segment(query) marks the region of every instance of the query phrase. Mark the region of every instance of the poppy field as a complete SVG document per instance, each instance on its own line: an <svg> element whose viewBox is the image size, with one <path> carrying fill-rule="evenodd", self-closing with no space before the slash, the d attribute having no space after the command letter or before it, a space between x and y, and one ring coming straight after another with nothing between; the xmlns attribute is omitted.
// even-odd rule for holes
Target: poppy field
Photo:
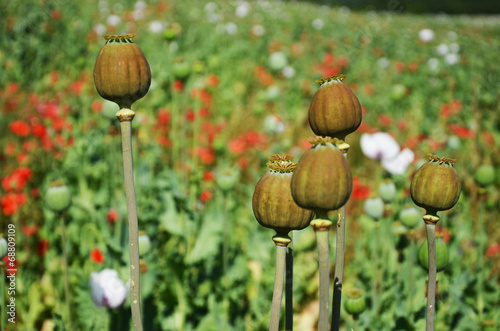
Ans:
<svg viewBox="0 0 500 331"><path fill-rule="evenodd" d="M500 210L500 68L498 61L500 22L497 17L437 14L419 15L404 12L404 7L388 5L388 11L352 11L346 7L324 6L307 2L255 1L114 1L25 0L0 5L0 241L0 330L133 330L131 306L139 301L144 330L187 331L237 330L268 330L270 323L276 264L274 231L265 227L252 200L258 182L267 172L289 172L306 152L333 141L316 136L308 112L317 91L333 79L348 87L359 101L362 123L343 139L349 146L342 164L352 180L345 210L345 246L339 330L425 330L426 324L428 265L425 210L417 205L412 182L421 166L439 162L455 168L459 181L456 205L440 212L436 230L437 268L435 330L499 330L500 324L500 231L497 227ZM132 104L131 139L137 213L139 266L131 260L129 248L129 212L122 156L123 123L115 117L120 108L95 89L94 68L106 36L128 34L149 62L151 81L144 96ZM318 246L312 226L290 232L289 255L293 250L293 288L284 291L278 330L318 330L321 291ZM321 216L330 221L326 275L331 296L336 278L337 211L333 209ZM140 273L140 298L130 296L136 285L130 274ZM448 192L445 184L433 187L428 196L443 196ZM293 303L293 320L287 307Z"/></svg>

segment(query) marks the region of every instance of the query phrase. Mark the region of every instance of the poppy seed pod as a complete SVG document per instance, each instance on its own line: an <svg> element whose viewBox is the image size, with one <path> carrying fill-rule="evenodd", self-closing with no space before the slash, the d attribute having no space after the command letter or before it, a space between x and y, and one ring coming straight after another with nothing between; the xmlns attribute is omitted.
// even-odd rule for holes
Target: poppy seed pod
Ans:
<svg viewBox="0 0 500 331"><path fill-rule="evenodd" d="M62 180L58 180L48 185L49 187L45 195L45 202L48 208L55 212L61 212L68 208L71 204L71 193L69 189Z"/></svg>
<svg viewBox="0 0 500 331"><path fill-rule="evenodd" d="M135 35L121 35L119 36L105 36L106 43L101 49L97 57L94 69L94 80L97 91L103 98L111 101L117 103L120 108L130 108L133 103L145 96L149 89L151 82L151 71L147 60L139 47L130 40Z"/></svg>
<svg viewBox="0 0 500 331"><path fill-rule="evenodd" d="M456 170L453 166L456 160L429 155L430 160L419 168L412 180L410 190L412 200L418 206L426 209L427 214L434 215L439 211L451 209L456 203L460 195L461 187L460 181Z"/></svg>
<svg viewBox="0 0 500 331"><path fill-rule="evenodd" d="M298 206L294 201L291 194L290 185L292 174L297 164L291 161L292 157L284 155L274 155L269 158L268 166L269 170L259 181L256 186L252 201L253 212L257 220L262 226L273 229L281 236L287 236L289 231L302 229L308 226L314 214L309 210L304 209Z"/></svg>
<svg viewBox="0 0 500 331"><path fill-rule="evenodd" d="M321 86L314 95L309 108L308 118L311 128L316 135L335 137L343 140L349 134L357 130L361 123L362 117L362 112L360 103L358 99L348 86L342 82L346 75L338 75L329 78L316 81Z"/></svg>
<svg viewBox="0 0 500 331"><path fill-rule="evenodd" d="M344 205L350 197L352 190L352 178L350 169L347 161L343 153L338 147L346 143L335 138L325 137L317 137L309 140L314 146L303 154L292 177L291 189L294 200L299 206L319 212L324 212L338 209Z"/></svg>
<svg viewBox="0 0 500 331"><path fill-rule="evenodd" d="M363 290L355 288L345 291L345 297L344 306L346 311L350 314L356 316L360 314L365 310L367 305Z"/></svg>

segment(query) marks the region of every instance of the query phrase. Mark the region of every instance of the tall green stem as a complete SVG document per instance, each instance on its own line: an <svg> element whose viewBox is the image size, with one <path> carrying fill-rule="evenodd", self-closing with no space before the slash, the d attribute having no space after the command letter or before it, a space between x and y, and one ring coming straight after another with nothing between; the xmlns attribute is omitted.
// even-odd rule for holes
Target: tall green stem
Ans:
<svg viewBox="0 0 500 331"><path fill-rule="evenodd" d="M286 258L287 244L291 241L289 237L276 235L272 238L276 245L276 263L275 278L272 302L271 311L270 327L269 328L270 331L278 331L279 329L280 314L283 290L285 269Z"/></svg>
<svg viewBox="0 0 500 331"><path fill-rule="evenodd" d="M484 304L482 293L483 289L483 274L484 258L483 260L484 252L484 242L487 240L486 235L484 228L484 199L485 197L483 193L480 197L479 204L478 227L479 225L477 238L478 240L478 254L476 270L477 270L477 304L479 324L478 327L482 327L483 320L483 316Z"/></svg>
<svg viewBox="0 0 500 331"><path fill-rule="evenodd" d="M378 257L379 253L378 244L380 233L380 224L377 220L374 225L373 248L372 247L373 259L373 268L372 291L372 315L374 316L377 314L378 306L377 290L378 286Z"/></svg>
<svg viewBox="0 0 500 331"><path fill-rule="evenodd" d="M319 316L318 331L328 331L329 309L329 304L330 300L329 295L329 244L328 238L329 230L332 223L327 217L326 213L323 215L318 215L318 211L316 214L318 218L312 221L311 224L313 227L316 235L318 250L319 276L319 297L320 305Z"/></svg>
<svg viewBox="0 0 500 331"><path fill-rule="evenodd" d="M5 286L5 281L4 268L4 264L2 260L0 260L0 304L2 308L1 310L2 312L2 316L0 316L0 330L5 330L5 320L7 315L5 310L4 310L6 306L5 301L5 290L4 292Z"/></svg>
<svg viewBox="0 0 500 331"><path fill-rule="evenodd" d="M286 265L285 288L285 331L293 331L293 231L290 232L290 237L292 240L287 248L286 257Z"/></svg>
<svg viewBox="0 0 500 331"><path fill-rule="evenodd" d="M131 279L130 283L131 299L131 307L133 326L135 331L143 331L140 304L140 272L138 236L138 221L133 173L131 130L132 121L135 115L133 111L129 109L121 109L116 115L119 120L121 125L122 147L123 160L124 178L126 193L128 215L129 227L129 238L130 260Z"/></svg>
<svg viewBox="0 0 500 331"><path fill-rule="evenodd" d="M408 274L409 272L408 281L408 287L407 310L407 315L411 323L413 323L413 309L412 305L413 301L413 294L414 290L413 285L413 271L416 251L415 244L415 239L413 234L413 230L411 230L410 237L409 257L408 260Z"/></svg>
<svg viewBox="0 0 500 331"><path fill-rule="evenodd" d="M67 309L68 319L68 330L72 330L71 311L70 293L69 278L68 258L67 249L67 245L65 225L64 214L60 213L61 228L62 234L62 243L64 263L64 281L65 297Z"/></svg>
<svg viewBox="0 0 500 331"><path fill-rule="evenodd" d="M434 331L435 303L436 281L437 266L436 263L436 254L435 231L435 224L439 221L439 217L432 215L426 215L423 217L426 224L427 239L428 245L428 259L429 263L428 270L428 278L427 301L427 307L426 330L429 331Z"/></svg>
<svg viewBox="0 0 500 331"><path fill-rule="evenodd" d="M334 282L333 297L332 306L332 310L331 331L338 331L340 324L341 299L342 291L343 274L344 266L345 237L345 218L346 216L345 205L339 209L337 213L337 221L336 244L336 254L335 269Z"/></svg>

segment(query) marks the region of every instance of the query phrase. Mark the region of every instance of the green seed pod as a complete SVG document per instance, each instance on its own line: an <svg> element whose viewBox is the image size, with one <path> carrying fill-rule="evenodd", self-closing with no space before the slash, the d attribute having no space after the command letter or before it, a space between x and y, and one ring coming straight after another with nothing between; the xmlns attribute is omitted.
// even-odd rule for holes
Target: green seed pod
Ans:
<svg viewBox="0 0 500 331"><path fill-rule="evenodd" d="M260 224L265 227L274 229L279 236L287 236L289 231L302 229L308 226L314 215L312 211L299 207L292 198L290 187L293 172L297 164L291 161L292 157L285 155L272 155L269 159L268 166L270 170L260 179L256 186L252 201L253 210L255 217Z"/></svg>
<svg viewBox="0 0 500 331"><path fill-rule="evenodd" d="M0 237L0 261L7 255L8 251L8 245L6 239L2 237Z"/></svg>
<svg viewBox="0 0 500 331"><path fill-rule="evenodd" d="M222 191L227 192L233 189L236 183L238 182L240 175L239 171L236 169L230 168L228 168L217 172L216 176L215 181L218 186Z"/></svg>
<svg viewBox="0 0 500 331"><path fill-rule="evenodd" d="M401 222L406 228L411 229L416 228L421 221L422 223L422 216L420 211L414 207L406 207L400 211L399 217Z"/></svg>
<svg viewBox="0 0 500 331"><path fill-rule="evenodd" d="M458 175L453 165L456 161L452 159L445 158L429 155L430 160L421 166L415 174L412 180L410 190L412 200L416 205L426 209L427 214L435 214L439 211L451 209L456 203L460 195L461 185Z"/></svg>
<svg viewBox="0 0 500 331"><path fill-rule="evenodd" d="M484 164L480 166L479 166L475 174L475 180L480 186L485 187L495 182L495 171L494 167L490 164Z"/></svg>
<svg viewBox="0 0 500 331"><path fill-rule="evenodd" d="M363 290L358 289L354 288L345 291L344 307L347 312L352 315L356 316L362 313L366 308L366 301Z"/></svg>
<svg viewBox="0 0 500 331"><path fill-rule="evenodd" d="M145 231L139 231L139 235L138 239L139 245L139 254L141 257L143 256L150 251L151 245L150 239L148 235L147 235Z"/></svg>
<svg viewBox="0 0 500 331"><path fill-rule="evenodd" d="M146 95L149 89L151 82L151 71L147 60L139 47L130 40L135 35L122 35L120 36L105 36L106 43L101 49L97 57L94 69L94 80L97 91L103 98L117 103L120 108L130 108L133 103Z"/></svg>
<svg viewBox="0 0 500 331"><path fill-rule="evenodd" d="M370 199L365 200L364 204L364 208L367 215L377 220L384 216L384 203L381 198L372 198Z"/></svg>
<svg viewBox="0 0 500 331"><path fill-rule="evenodd" d="M385 203L391 203L395 198L397 193L396 186L393 181L389 180L380 184L379 188L379 192L380 196Z"/></svg>
<svg viewBox="0 0 500 331"><path fill-rule="evenodd" d="M71 194L69 188L65 185L63 181L59 180L50 184L48 189L45 195L45 202L48 208L55 212L60 212L68 208L71 204Z"/></svg>
<svg viewBox="0 0 500 331"><path fill-rule="evenodd" d="M436 238L436 262L437 272L444 270L448 266L449 260L449 256L448 249L442 238ZM428 270L428 245L426 239L419 249L418 256L420 265L425 269Z"/></svg>
<svg viewBox="0 0 500 331"><path fill-rule="evenodd" d="M173 68L172 67L173 73L175 78L179 80L183 80L187 79L191 72L191 67L189 63L183 60L185 59L181 57L174 61Z"/></svg>
<svg viewBox="0 0 500 331"><path fill-rule="evenodd" d="M346 159L341 150L336 146L341 146L344 142L335 138L323 137L317 137L310 140L313 145L313 147L304 153L300 160L292 178L291 188L293 197L296 203L303 208L321 212L336 210L343 206L348 200L352 191L352 178L350 169Z"/></svg>
<svg viewBox="0 0 500 331"><path fill-rule="evenodd" d="M348 86L342 83L346 75L338 75L330 78L318 80L320 87L314 95L309 108L308 117L311 128L316 135L334 137L344 140L347 135L357 130L361 123L362 117L362 113L361 106L358 99Z"/></svg>

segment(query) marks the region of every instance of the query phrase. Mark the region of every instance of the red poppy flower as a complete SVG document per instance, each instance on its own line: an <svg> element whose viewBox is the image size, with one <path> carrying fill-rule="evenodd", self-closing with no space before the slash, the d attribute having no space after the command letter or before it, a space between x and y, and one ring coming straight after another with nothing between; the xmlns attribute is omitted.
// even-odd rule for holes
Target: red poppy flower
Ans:
<svg viewBox="0 0 500 331"><path fill-rule="evenodd" d="M199 146L201 147L198 147L197 154L201 161L205 164L212 164L215 160L215 156L214 151L211 147L207 148L203 147Z"/></svg>
<svg viewBox="0 0 500 331"><path fill-rule="evenodd" d="M475 135L474 131L466 127L454 124L450 124L449 127L450 132L454 134L463 139L469 139L474 137Z"/></svg>
<svg viewBox="0 0 500 331"><path fill-rule="evenodd" d="M206 171L203 176L203 180L208 181L206 182L210 182L214 180L215 180L215 176L214 172L210 171Z"/></svg>
<svg viewBox="0 0 500 331"><path fill-rule="evenodd" d="M39 229L37 225L35 224L31 224L33 225L24 225L23 228L23 232L27 237L31 237L37 234Z"/></svg>
<svg viewBox="0 0 500 331"><path fill-rule="evenodd" d="M19 120L12 122L9 126L10 131L15 134L19 136L24 137L28 136L30 133L31 129L29 124L23 121Z"/></svg>
<svg viewBox="0 0 500 331"><path fill-rule="evenodd" d="M92 261L98 264L100 264L104 263L104 259L105 259L103 254L98 248L94 248L90 253L90 257Z"/></svg>
<svg viewBox="0 0 500 331"><path fill-rule="evenodd" d="M210 74L207 78L207 85L211 87L214 87L218 85L219 84L219 80L218 76L214 74Z"/></svg>
<svg viewBox="0 0 500 331"><path fill-rule="evenodd" d="M36 249L36 254L40 256L44 256L49 248L49 241L46 239L41 239L38 243Z"/></svg>
<svg viewBox="0 0 500 331"><path fill-rule="evenodd" d="M491 258L495 256L500 253L500 244L498 243L492 243L488 248L486 252L487 257Z"/></svg>
<svg viewBox="0 0 500 331"><path fill-rule="evenodd" d="M208 190L203 190L201 194L200 195L200 201L205 202L209 201L212 197L212 193Z"/></svg>
<svg viewBox="0 0 500 331"><path fill-rule="evenodd" d="M353 200L365 200L369 198L370 196L370 189L369 185L363 185L360 180L359 178L355 177L353 179L353 183L352 196Z"/></svg>
<svg viewBox="0 0 500 331"><path fill-rule="evenodd" d="M118 215L117 210L113 208L108 211L106 219L108 223L115 223L117 219Z"/></svg>
<svg viewBox="0 0 500 331"><path fill-rule="evenodd" d="M179 92L181 92L183 90L184 86L182 82L178 80L175 80L173 84L173 87L174 91Z"/></svg>
<svg viewBox="0 0 500 331"><path fill-rule="evenodd" d="M390 126L392 123L392 119L389 115L385 114L380 114L378 120L381 126Z"/></svg>

